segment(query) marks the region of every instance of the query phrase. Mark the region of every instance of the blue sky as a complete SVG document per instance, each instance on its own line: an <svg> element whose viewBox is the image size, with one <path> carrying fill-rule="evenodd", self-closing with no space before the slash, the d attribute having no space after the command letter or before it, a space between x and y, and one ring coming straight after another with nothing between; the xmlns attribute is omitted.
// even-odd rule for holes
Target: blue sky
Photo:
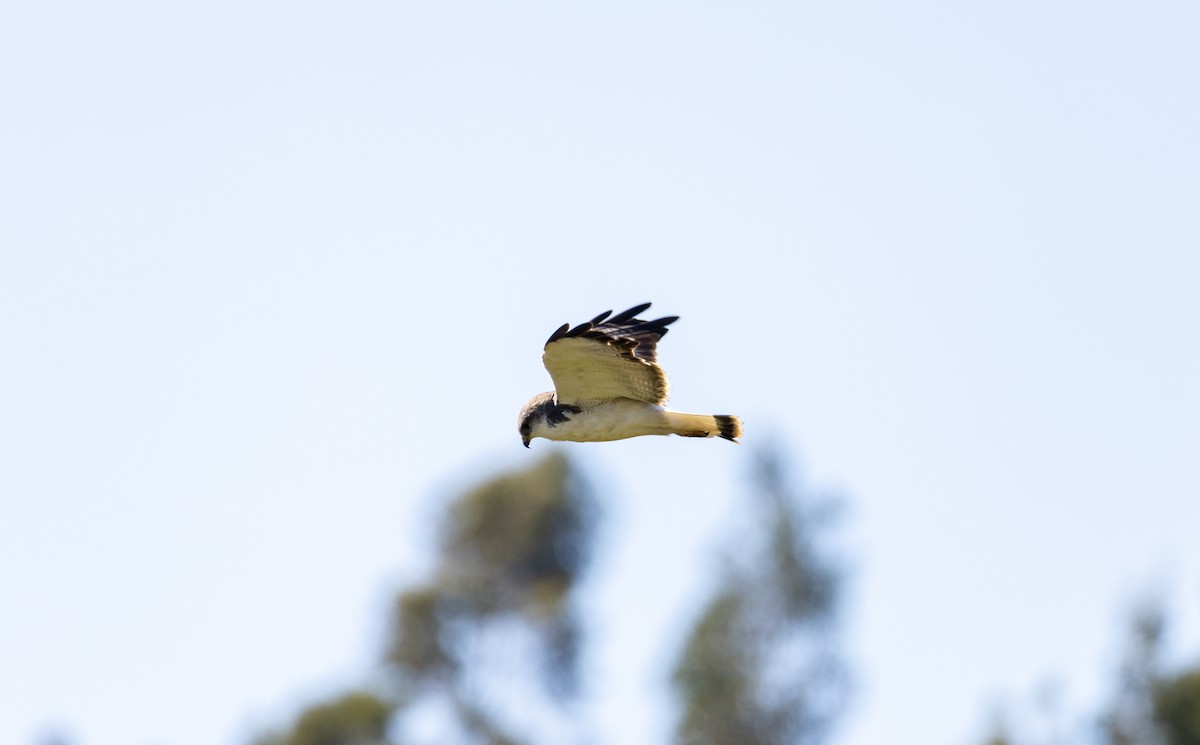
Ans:
<svg viewBox="0 0 1200 745"><path fill-rule="evenodd" d="M678 409L741 413L749 444L778 436L798 458L808 484L847 496L844 549L855 570L845 640L859 684L840 742L964 743L997 706L1057 679L1067 712L1088 710L1103 696L1127 605L1148 586L1162 592L1176 622L1170 649L1179 661L1200 655L1200 346L1200 96L1200 10L1193 3L629 3L402 3L12 4L0 17L0 549L0 741L21 743L60 728L84 745L233 745L315 697L364 678L375 660L389 596L424 569L430 517L458 486L530 460L514 429L520 404L549 385L537 355L555 326L644 301L682 318L661 348ZM607 537L593 579L595 726L604 742L655 742L671 725L662 680L732 518L749 448L672 438L567 448L605 490Z"/></svg>

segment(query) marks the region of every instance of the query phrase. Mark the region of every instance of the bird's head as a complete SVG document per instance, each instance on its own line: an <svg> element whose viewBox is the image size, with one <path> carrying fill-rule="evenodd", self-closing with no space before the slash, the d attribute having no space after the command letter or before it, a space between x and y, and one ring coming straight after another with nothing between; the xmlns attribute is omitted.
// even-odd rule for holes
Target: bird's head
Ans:
<svg viewBox="0 0 1200 745"><path fill-rule="evenodd" d="M548 419L548 411L552 409L554 404L554 392L547 392L536 396L529 400L521 410L518 420L518 427L524 446L528 448L532 439L543 435L549 426Z"/></svg>
<svg viewBox="0 0 1200 745"><path fill-rule="evenodd" d="M526 448L530 448L530 442L533 437L532 430L533 429L532 422L528 419L520 421L519 430L523 444Z"/></svg>

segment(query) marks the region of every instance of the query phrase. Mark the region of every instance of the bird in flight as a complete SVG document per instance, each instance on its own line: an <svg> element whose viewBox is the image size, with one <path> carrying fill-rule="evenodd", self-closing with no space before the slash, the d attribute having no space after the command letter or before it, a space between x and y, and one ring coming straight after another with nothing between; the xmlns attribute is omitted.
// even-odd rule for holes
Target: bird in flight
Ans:
<svg viewBox="0 0 1200 745"><path fill-rule="evenodd" d="M618 440L637 436L675 434L688 437L719 437L736 442L742 434L741 420L736 416L687 414L665 408L669 387L667 377L657 362L656 344L679 317L673 316L646 321L635 317L651 306L648 302L613 316L609 310L578 326L562 325L546 342L542 359L556 386L554 391L536 395L525 404L519 415L519 432L526 448L537 436L551 440L587 442Z"/></svg>

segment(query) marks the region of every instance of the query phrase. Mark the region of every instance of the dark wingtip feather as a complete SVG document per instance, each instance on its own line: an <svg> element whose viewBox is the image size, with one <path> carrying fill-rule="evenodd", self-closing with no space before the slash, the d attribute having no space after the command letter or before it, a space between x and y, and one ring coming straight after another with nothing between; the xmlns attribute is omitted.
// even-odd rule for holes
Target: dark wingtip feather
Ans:
<svg viewBox="0 0 1200 745"><path fill-rule="evenodd" d="M606 310L606 311L598 315L589 322L594 325L598 325L604 321L612 312L612 310Z"/></svg>
<svg viewBox="0 0 1200 745"><path fill-rule="evenodd" d="M564 324L556 330L549 338L546 343L546 346L556 341L564 336L570 328L570 324Z"/></svg>
<svg viewBox="0 0 1200 745"><path fill-rule="evenodd" d="M625 331L632 334L647 332L653 333L661 336L666 334L668 329L665 327L679 319L678 315L649 321L640 321L627 327Z"/></svg>
<svg viewBox="0 0 1200 745"><path fill-rule="evenodd" d="M564 335L568 337L576 337L586 333L593 328L593 324L590 322L585 322L571 329Z"/></svg>
<svg viewBox="0 0 1200 745"><path fill-rule="evenodd" d="M652 303L648 302L633 307L609 319L609 323L617 324L626 322L634 318L640 313L651 307Z"/></svg>

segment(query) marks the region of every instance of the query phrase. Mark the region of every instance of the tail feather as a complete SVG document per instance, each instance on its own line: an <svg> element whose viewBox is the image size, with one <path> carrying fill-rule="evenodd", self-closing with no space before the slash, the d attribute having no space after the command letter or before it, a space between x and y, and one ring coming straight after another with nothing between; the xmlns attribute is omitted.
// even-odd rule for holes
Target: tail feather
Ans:
<svg viewBox="0 0 1200 745"><path fill-rule="evenodd" d="M742 426L741 421L738 417L730 415L705 415L689 414L678 412L668 412L668 423L672 433L687 437L710 437L717 436L735 442L742 436Z"/></svg>

